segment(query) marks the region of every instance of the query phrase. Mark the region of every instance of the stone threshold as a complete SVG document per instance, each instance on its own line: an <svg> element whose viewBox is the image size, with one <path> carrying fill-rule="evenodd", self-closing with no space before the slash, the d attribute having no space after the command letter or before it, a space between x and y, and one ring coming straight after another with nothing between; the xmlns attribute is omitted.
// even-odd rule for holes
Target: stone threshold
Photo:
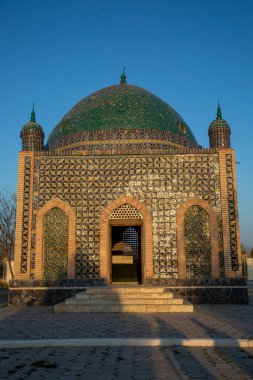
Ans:
<svg viewBox="0 0 253 380"><path fill-rule="evenodd" d="M42 286L44 287L37 286L39 287L26 286L28 287L10 287L9 290L43 290L55 290L72 289L77 289L84 290L90 286L84 286L80 287L76 286L69 287L65 286L52 287L48 287Z"/></svg>
<svg viewBox="0 0 253 380"><path fill-rule="evenodd" d="M172 286L168 285L164 285L164 288L175 289L187 289L185 288L192 289L197 289L201 288L202 289L206 289L227 288L231 289L232 288L240 288L247 289L247 286L230 285L226 285L222 286L223 285L215 286L212 285L208 286L202 285L198 286L196 285L192 286L184 285Z"/></svg>
<svg viewBox="0 0 253 380"><path fill-rule="evenodd" d="M0 349L25 348L52 347L96 347L115 346L152 347L171 346L194 347L228 347L249 348L253 348L253 339L244 339L224 338L226 339L219 338L215 339L207 338L164 338L80 338L78 339L53 339L31 340L0 340Z"/></svg>
<svg viewBox="0 0 253 380"><path fill-rule="evenodd" d="M139 287L152 288L161 287L169 289L221 289L225 288L232 289L230 288L237 289L247 289L247 286L238 286L230 285L232 286L227 285L223 286L202 286L204 285L197 286L193 285L195 286L180 285L176 286L165 285L163 286L159 285L135 285ZM41 286L36 287L30 286L26 286L28 287L11 287L8 289L13 290L47 290L52 289L52 290L73 289L79 289L84 290L88 288L94 288L94 286L84 286L80 287L76 286L69 287L65 286L51 287L44 287L46 286L40 287ZM108 286L98 286L102 288L108 287L111 288L117 287L116 283L113 284ZM133 287L135 284L128 285L118 284L118 286L125 287Z"/></svg>

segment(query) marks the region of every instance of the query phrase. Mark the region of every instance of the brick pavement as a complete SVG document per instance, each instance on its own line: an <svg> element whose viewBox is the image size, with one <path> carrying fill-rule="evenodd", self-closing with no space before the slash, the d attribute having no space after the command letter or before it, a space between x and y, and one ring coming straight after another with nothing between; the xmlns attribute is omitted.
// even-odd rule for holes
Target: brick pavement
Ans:
<svg viewBox="0 0 253 380"><path fill-rule="evenodd" d="M0 286L0 308L2 304L3 305L4 305L8 303L8 290L5 288L1 288Z"/></svg>
<svg viewBox="0 0 253 380"><path fill-rule="evenodd" d="M253 349L225 348L177 347L76 347L13 349L0 350L0 379L71 379L116 380L133 379L139 380L160 379L253 379ZM53 307L30 307L21 309L9 307L0 308L0 339L39 339L62 338L144 337L213 338L232 338L253 339L253 304L246 306L232 305L197 305L193 314L109 314L53 314Z"/></svg>
<svg viewBox="0 0 253 380"><path fill-rule="evenodd" d="M119 338L123 337L186 338L224 338L253 339L253 302L249 305L196 305L194 309L194 313L171 313L153 314L111 313L53 314L53 307L34 307L20 308L8 307L0 308L0 339L39 339L62 338L90 338L113 337Z"/></svg>
<svg viewBox="0 0 253 380"><path fill-rule="evenodd" d="M128 380L205 379L222 379L239 380L252 379L253 371L253 349L246 350L229 348L206 348L166 347L157 348L151 347L101 347L87 348L55 348L12 350L0 350L0 379L59 379L63 380L67 379L122 380Z"/></svg>

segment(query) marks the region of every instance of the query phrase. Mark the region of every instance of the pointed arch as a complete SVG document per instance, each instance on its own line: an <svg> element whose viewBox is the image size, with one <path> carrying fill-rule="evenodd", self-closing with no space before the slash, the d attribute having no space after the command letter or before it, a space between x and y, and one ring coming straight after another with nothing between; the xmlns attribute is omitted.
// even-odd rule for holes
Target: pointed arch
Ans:
<svg viewBox="0 0 253 380"><path fill-rule="evenodd" d="M215 211L211 205L206 201L202 199L196 198L191 198L181 204L177 212L177 241L178 263L178 268L179 278L184 279L186 278L186 265L185 242L185 228L184 230L185 216L186 212L189 207L196 205L200 207L205 210L209 217L210 229L211 256L211 263L212 267L211 272L212 278L216 278L220 277L219 268L219 257L218 234L218 228L217 217Z"/></svg>
<svg viewBox="0 0 253 380"><path fill-rule="evenodd" d="M139 211L143 218L143 245L144 265L143 276L144 274L143 282L145 283L147 279L153 278L153 249L152 226L152 218L150 213L144 204L134 198L130 197L126 195L122 195L107 206L103 211L100 220L100 278L105 278L109 284L110 280L110 235L109 220L110 216L116 209L125 204L129 204L135 208Z"/></svg>
<svg viewBox="0 0 253 380"><path fill-rule="evenodd" d="M76 217L75 213L71 207L68 202L65 202L57 198L54 198L45 204L38 212L36 219L36 236L35 259L35 279L41 279L43 275L43 227L44 217L46 213L54 208L59 208L67 214L69 222L68 251L68 278L75 278L75 263L76 241Z"/></svg>

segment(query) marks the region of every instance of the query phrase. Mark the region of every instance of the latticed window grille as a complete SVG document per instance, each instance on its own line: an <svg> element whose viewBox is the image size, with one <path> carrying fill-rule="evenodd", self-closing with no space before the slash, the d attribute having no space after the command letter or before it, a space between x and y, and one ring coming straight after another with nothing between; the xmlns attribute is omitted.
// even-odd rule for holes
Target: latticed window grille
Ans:
<svg viewBox="0 0 253 380"><path fill-rule="evenodd" d="M134 258L136 258L138 257L139 247L139 237L138 233L135 229L134 227L129 227L124 231L123 236L123 242L125 243L132 248L132 252L126 251L128 250L123 251L123 255L128 255L130 254L134 256Z"/></svg>
<svg viewBox="0 0 253 380"><path fill-rule="evenodd" d="M192 205L194 206L189 207L185 215L185 242L186 262L187 278L211 278L211 253L210 230L210 226L209 217L206 211L202 208L197 205Z"/></svg>
<svg viewBox="0 0 253 380"><path fill-rule="evenodd" d="M143 218L141 214L137 209L132 206L128 204L124 204L118 208L111 214L110 219L141 219Z"/></svg>

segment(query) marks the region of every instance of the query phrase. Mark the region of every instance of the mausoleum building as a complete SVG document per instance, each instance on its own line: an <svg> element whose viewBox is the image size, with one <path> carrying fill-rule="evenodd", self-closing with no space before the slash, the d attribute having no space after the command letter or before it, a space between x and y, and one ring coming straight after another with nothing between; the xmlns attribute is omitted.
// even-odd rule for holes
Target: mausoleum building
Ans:
<svg viewBox="0 0 253 380"><path fill-rule="evenodd" d="M25 297L21 289L30 290L34 299L38 287L58 288L62 295L68 289L77 289L92 284L109 285L120 284L165 285L196 302L247 302L242 274L234 149L230 145L230 127L223 118L219 104L216 118L209 126L210 147L204 148L199 145L191 129L180 115L164 101L146 90L126 83L126 77L123 72L120 84L104 88L82 99L56 124L45 145L43 128L36 120L34 108L30 120L21 130L22 149L19 155L15 260L15 279L12 283L12 297Z"/></svg>

